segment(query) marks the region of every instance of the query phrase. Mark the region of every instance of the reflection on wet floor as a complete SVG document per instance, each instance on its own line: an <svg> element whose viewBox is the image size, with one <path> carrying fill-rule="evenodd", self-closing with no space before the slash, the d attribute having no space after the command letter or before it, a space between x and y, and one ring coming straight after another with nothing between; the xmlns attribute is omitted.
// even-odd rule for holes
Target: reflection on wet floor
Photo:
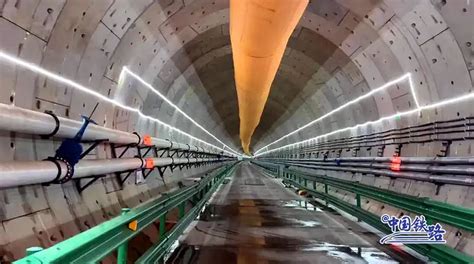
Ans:
<svg viewBox="0 0 474 264"><path fill-rule="evenodd" d="M378 236L364 229L359 225L344 218L339 214L321 204L306 201L295 193L285 188L275 179L263 175L253 165L242 163L229 183L222 186L208 206L203 211L194 227L167 261L169 263L305 263L420 263L416 259L401 251L395 251L388 247L377 244Z"/></svg>
<svg viewBox="0 0 474 264"><path fill-rule="evenodd" d="M292 200L288 201L283 201L282 207L286 207L293 208L297 210L305 210L322 212L322 210L318 207L313 204L315 203L311 203L305 200Z"/></svg>
<svg viewBox="0 0 474 264"><path fill-rule="evenodd" d="M294 216L287 214L294 210L322 210L308 203L307 204L312 206L305 207L293 206L293 201L296 205L297 201L252 200L232 200L229 204L223 205L210 204L199 217L199 221L217 221L226 219L228 224L236 226L243 225L243 226L274 227L280 226L285 227L314 227L321 224L313 219L300 219L297 214ZM292 208L286 212L282 211L279 207Z"/></svg>

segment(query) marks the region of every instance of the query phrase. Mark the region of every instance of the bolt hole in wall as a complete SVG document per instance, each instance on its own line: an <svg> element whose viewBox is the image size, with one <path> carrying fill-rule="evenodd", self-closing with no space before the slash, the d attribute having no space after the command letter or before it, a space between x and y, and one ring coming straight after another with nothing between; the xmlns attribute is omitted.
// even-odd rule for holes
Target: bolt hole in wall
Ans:
<svg viewBox="0 0 474 264"><path fill-rule="evenodd" d="M52 77L65 83L82 91L86 91L90 94L96 95L96 96L101 98L108 102L113 102L108 98L104 97L106 98L100 96L94 92L91 92L91 90L71 81L64 78L58 75L53 74L49 72L47 72L43 69L39 68L35 68L35 69L37 69L39 73L43 72L48 74L48 77ZM209 143L207 143L208 145L213 146L217 149L221 149L226 152L229 152L229 149L225 150L220 147L215 146ZM39 110L41 107L41 102L40 100L36 100L36 105ZM30 69L34 68L31 64L25 62L24 66L26 66L30 67ZM83 224L89 228L91 227L88 223L86 220ZM193 137L192 139L195 140L200 140L198 139ZM12 142L10 146L14 146ZM174 128L172 129L179 130L175 128ZM204 141L201 140L201 142L206 142ZM128 109L126 106L124 108ZM84 108L85 104L83 104ZM186 135L190 135L186 133ZM41 233L42 235L42 230Z"/></svg>
<svg viewBox="0 0 474 264"><path fill-rule="evenodd" d="M330 14L337 13L335 12L324 10L322 13L324 17L332 17L332 15L330 16L327 15ZM88 17L93 15L96 11L92 8L87 10L91 10L87 13ZM423 26L424 27L421 22L417 22L420 21L421 20L417 20L416 19L418 27L420 30ZM397 17L396 17L387 24L390 24L396 22ZM60 13L61 11L61 9L57 8L55 8L55 13ZM446 1L442 1L441 0L442 6L445 6L447 4ZM424 84L427 86L431 85L430 81L426 81L428 82ZM185 8L186 12L190 12L188 11L192 9L190 8ZM349 11L347 14L348 18L349 17L352 15ZM156 27L160 25L156 25L155 22L153 23L153 27ZM135 46L134 44L134 48L137 47L139 42L137 41ZM467 9L465 8L462 9L463 12L467 12ZM427 62L431 61L428 59L432 56L427 56ZM459 7L455 10L459 13L460 9ZM167 13L168 15L172 15L172 14L169 10ZM441 64L441 59L437 64L437 66ZM83 9L82 9L78 12L79 16ZM426 23L431 23L432 21L430 20L429 22L427 19ZM384 101L390 101L390 98L386 97L387 100ZM135 19L134 17L132 22L131 20L131 23L134 23ZM85 12L81 14L84 16L86 15ZM130 21L130 18L127 18L127 22ZM180 25L180 27L185 27L185 25ZM111 69L113 65L113 62L110 66ZM196 14L199 14L199 11L196 11ZM38 101L36 102L39 104L42 102ZM458 111L457 113L458 117L460 115ZM369 16L367 15L364 17L369 18ZM44 104L47 104L47 102L43 101ZM188 1L183 1L183 3L186 3ZM325 28L324 24L321 28ZM125 44L129 44L127 40ZM117 14L118 16L120 12L117 12ZM81 26L80 31L82 31L82 27ZM38 109L40 109L40 107L38 104ZM113 12L109 15L112 16ZM373 18L372 14L370 17L371 18ZM19 96L17 100L21 99L20 98ZM176 12L176 10L173 10L173 12ZM366 14L362 14L363 17ZM317 19L319 19L319 17L314 18ZM408 25L410 25L409 23L412 21L406 23L408 23ZM342 23L342 26L344 26L344 23ZM354 40L355 44L357 44L356 40L355 42ZM146 68L146 64L144 62L144 64ZM126 39L128 40L125 36L124 39ZM422 83L423 82L420 82L420 86ZM454 85L454 83L450 84L453 85ZM408 5L408 1L406 4ZM138 11L137 9L137 13L139 13ZM373 25L374 25L373 21L372 24ZM460 42L458 43L462 43L464 42ZM411 60L411 56L409 59ZM424 66L422 67L426 67L428 66ZM457 79L455 79L456 81L457 83ZM84 103L83 106L84 107L85 107ZM65 111L69 111L68 109ZM387 10L387 8L384 9ZM48 13L50 13L49 10ZM385 13L385 11L382 12ZM354 31L351 32L354 33ZM154 53L156 53L155 50ZM69 114L65 115L68 116L68 115ZM19 0L18 3L20 2ZM52 9L51 12L52 14ZM89 33L88 31L87 34ZM426 63L429 64L431 63ZM208 13L210 13L209 11ZM122 15L121 13L120 15ZM129 15L131 15L130 13ZM144 21L146 21L145 19ZM103 23L105 23L104 21ZM121 22L120 24L122 24ZM427 25L426 27L428 27ZM324 31L326 31L325 29ZM424 29L423 31L425 31ZM73 47L72 45L71 47ZM117 65L119 65L118 63ZM417 71L416 69L415 71ZM448 80L450 80L449 78ZM413 105L415 105L414 103ZM421 14L420 15L421 17ZM102 21L101 22L102 24ZM115 24L114 25L115 27Z"/></svg>
<svg viewBox="0 0 474 264"><path fill-rule="evenodd" d="M362 127L379 123L389 120L398 119L403 116L411 115L416 113L420 113L424 110L435 109L447 105L452 105L459 102L470 100L474 98L474 93L468 93L463 95L450 98L433 103L421 106L418 101L416 90L413 84L412 78L410 72L398 78L391 81L380 87L374 89L366 94L346 103L314 120L285 135L257 150L254 155L258 157L265 154L284 149L284 148L288 149L295 146L300 146L324 138L328 136ZM322 121L324 119L376 93L386 89L402 81L408 81L410 87L410 91L415 102L416 106L414 109L401 112L388 116L382 117L373 121L369 121L349 127L338 129L316 137L300 141L271 149L269 147L297 133L302 130ZM454 81L451 81L451 85L454 85Z"/></svg>
<svg viewBox="0 0 474 264"><path fill-rule="evenodd" d="M79 84L60 75L48 71L36 65L7 54L0 51L0 58L15 65L22 67L46 76L55 81L65 84L69 87L93 96L102 101L119 107L125 110L127 114L131 112L136 113L142 118L155 122L171 131L173 131L190 139L190 142L196 141L202 144L218 149L222 149L222 151L231 155L239 155L241 154L231 148L193 119L163 95L150 84L145 81L126 67L123 67L119 79L119 84L126 76L130 75L155 94L171 106L188 120L212 138L223 147L220 147L208 142L193 136L186 132L168 124L163 122L157 118L146 115L141 112L140 108L135 108L121 103L116 100L107 97L97 92L92 89ZM37 109L41 109L41 102L37 99L36 104Z"/></svg>

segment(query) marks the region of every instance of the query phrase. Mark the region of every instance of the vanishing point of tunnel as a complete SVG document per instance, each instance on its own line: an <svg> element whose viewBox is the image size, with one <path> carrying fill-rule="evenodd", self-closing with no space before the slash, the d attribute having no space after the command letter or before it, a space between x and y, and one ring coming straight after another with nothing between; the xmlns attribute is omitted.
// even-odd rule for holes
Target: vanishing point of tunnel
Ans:
<svg viewBox="0 0 474 264"><path fill-rule="evenodd" d="M423 263L474 264L474 0L0 0L0 263L32 264L51 263L211 263L247 264L254 263Z"/></svg>

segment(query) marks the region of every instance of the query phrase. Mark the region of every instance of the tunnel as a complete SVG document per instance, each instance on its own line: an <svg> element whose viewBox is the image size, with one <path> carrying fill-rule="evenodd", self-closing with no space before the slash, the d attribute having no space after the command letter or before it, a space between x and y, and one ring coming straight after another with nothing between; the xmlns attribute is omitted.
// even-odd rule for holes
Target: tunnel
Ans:
<svg viewBox="0 0 474 264"><path fill-rule="evenodd" d="M474 92L474 2L463 0L1 0L0 11L0 263L394 263L474 263ZM256 63L270 54L276 54L271 67ZM250 31L251 42L238 31Z"/></svg>

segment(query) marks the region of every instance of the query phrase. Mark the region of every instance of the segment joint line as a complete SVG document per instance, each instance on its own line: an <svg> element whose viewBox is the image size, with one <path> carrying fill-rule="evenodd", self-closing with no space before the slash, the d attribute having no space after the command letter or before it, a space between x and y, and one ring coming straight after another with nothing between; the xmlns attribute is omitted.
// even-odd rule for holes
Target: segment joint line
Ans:
<svg viewBox="0 0 474 264"><path fill-rule="evenodd" d="M263 150L266 149L266 154L269 150L270 152L269 147L307 128L340 111L344 109L376 94L402 82L407 81L409 85L410 89L409 89L412 97L416 106L416 110L420 108L420 106L414 86L411 73L408 72L395 79L388 82L383 85L368 92L334 109L329 112L310 122L283 136L261 148L255 152L255 156Z"/></svg>
<svg viewBox="0 0 474 264"><path fill-rule="evenodd" d="M119 79L119 85L123 79L127 74L137 80L142 84L148 89L156 95L157 95L164 101L171 106L177 111L181 114L193 124L204 132L218 142L224 146L223 149L228 148L228 149L236 154L238 154L238 153L220 140L214 135L193 119L176 105L172 102L169 99L147 82L138 75L130 70L125 65L122 69Z"/></svg>
<svg viewBox="0 0 474 264"><path fill-rule="evenodd" d="M373 125L385 121L406 116L426 110L435 109L435 108L453 104L458 103L469 100L474 99L474 91L466 94L459 96L442 100L428 105L420 106L417 99L416 100L417 108L394 114L384 117L378 119L373 121L368 121L364 123L358 124L354 126L338 129L322 135L301 141L289 144L273 149L271 149L255 155L257 157L262 155L281 150L285 148L289 148L300 145L300 146L310 142L315 141L321 138L333 135L338 133L347 131L355 129L369 125ZM411 78L409 78L412 93L416 99L415 91Z"/></svg>
<svg viewBox="0 0 474 264"><path fill-rule="evenodd" d="M0 59L36 73L39 74L80 91L125 110L136 113L142 118L147 119L185 136L191 139L213 148L221 150L229 154L241 156L236 152L226 145L224 144L214 136L212 137L217 139L219 143L222 143L225 147L219 147L189 134L158 119L144 114L137 108L130 107L106 96L88 87L82 85L72 80L47 70L33 63L29 62L8 54L0 50ZM185 114L183 111L176 107L175 109L179 109L180 113ZM225 149L226 146L231 152ZM170 102L165 96L167 102Z"/></svg>

